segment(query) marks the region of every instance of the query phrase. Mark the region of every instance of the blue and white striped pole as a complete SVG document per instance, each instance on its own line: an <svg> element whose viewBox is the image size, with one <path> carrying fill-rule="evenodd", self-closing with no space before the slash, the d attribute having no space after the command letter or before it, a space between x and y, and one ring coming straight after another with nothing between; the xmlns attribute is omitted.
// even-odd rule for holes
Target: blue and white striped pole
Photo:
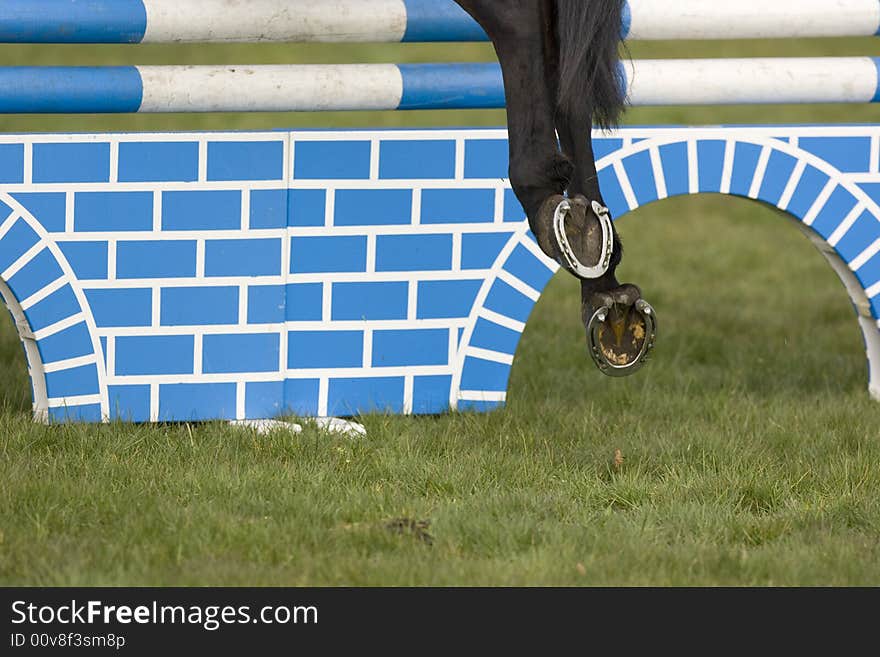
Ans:
<svg viewBox="0 0 880 657"><path fill-rule="evenodd" d="M452 0L3 0L0 4L0 43L126 43L299 41L370 42L480 41L487 40L481 28ZM732 2L705 0L628 0L622 30L628 38L644 40L866 36L880 34L880 0L739 0Z"/></svg>
<svg viewBox="0 0 880 657"><path fill-rule="evenodd" d="M431 109L480 109L504 107L503 81L498 64L409 64L222 66L62 67L0 67L0 113L236 112ZM684 105L806 103L880 103L880 58L854 57L844 58L705 59L701 60L642 60L623 65L632 105Z"/></svg>

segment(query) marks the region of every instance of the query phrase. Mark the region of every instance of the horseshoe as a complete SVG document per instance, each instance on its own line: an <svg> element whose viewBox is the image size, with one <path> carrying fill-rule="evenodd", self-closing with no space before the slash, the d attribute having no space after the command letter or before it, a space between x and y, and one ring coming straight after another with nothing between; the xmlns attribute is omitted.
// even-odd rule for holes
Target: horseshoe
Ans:
<svg viewBox="0 0 880 657"><path fill-rule="evenodd" d="M602 326L608 318L612 305L605 305L596 310L589 322L587 329L590 355L601 372L612 377L620 377L627 376L638 371L647 362L649 353L653 349L656 338L656 317L654 309L646 301L639 299L633 307L640 315L644 323L645 336L636 355L623 363L612 362L607 355L601 341L601 334Z"/></svg>
<svg viewBox="0 0 880 657"><path fill-rule="evenodd" d="M565 232L564 222L571 210L571 202L566 199L559 203L554 213L553 222L554 234L564 263L559 262L580 278L589 279L597 279L603 276L609 269L613 252L613 228L608 209L597 202L592 200L591 207L593 212L599 221L602 229L602 252L596 265L591 267L585 265L576 257Z"/></svg>

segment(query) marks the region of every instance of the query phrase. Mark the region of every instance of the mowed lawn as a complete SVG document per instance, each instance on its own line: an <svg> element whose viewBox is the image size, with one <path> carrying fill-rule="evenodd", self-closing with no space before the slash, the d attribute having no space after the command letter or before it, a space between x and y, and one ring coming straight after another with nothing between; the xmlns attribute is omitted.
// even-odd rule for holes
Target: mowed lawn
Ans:
<svg viewBox="0 0 880 657"><path fill-rule="evenodd" d="M3 320L0 344L0 584L18 585L880 585L880 404L869 399L863 343L848 296L824 259L785 216L743 200L708 196L670 200L640 210L619 223L627 249L621 277L639 283L659 313L661 336L652 364L633 378L613 381L599 374L586 355L575 280L561 274L554 279L530 320L513 369L508 408L491 414L452 414L439 417L366 416L368 438L352 440L308 429L301 435L258 435L217 424L141 426L42 426L31 423L25 363L11 320ZM0 64L412 61L489 59L485 46L290 46L40 48L0 47ZM0 118L2 132L272 128L301 126L500 125L502 112L366 113L278 115ZM638 109L628 114L627 123L879 122L880 110L866 106ZM875 39L832 41L632 44L633 56L880 55Z"/></svg>

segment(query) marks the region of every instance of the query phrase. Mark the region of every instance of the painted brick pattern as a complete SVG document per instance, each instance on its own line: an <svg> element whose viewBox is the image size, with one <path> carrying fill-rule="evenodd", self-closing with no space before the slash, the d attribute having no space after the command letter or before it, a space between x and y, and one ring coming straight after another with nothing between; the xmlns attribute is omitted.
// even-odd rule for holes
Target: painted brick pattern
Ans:
<svg viewBox="0 0 880 657"><path fill-rule="evenodd" d="M507 140L501 130L457 131L5 136L0 139L0 288L20 327L33 376L36 413L49 419L151 421L273 417L280 414L439 413L452 407L487 411L505 402L508 376L522 330L540 293L558 268L538 250L508 183ZM727 129L634 129L596 139L604 198L615 217L662 198L679 194L719 192L759 199L793 213L835 248L866 293L875 321L880 315L880 128L758 128Z"/></svg>

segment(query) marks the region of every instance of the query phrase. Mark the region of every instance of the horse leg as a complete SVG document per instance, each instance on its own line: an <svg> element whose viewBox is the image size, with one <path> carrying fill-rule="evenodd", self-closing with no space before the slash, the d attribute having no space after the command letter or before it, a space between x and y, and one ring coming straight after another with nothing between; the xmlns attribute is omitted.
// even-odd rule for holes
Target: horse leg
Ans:
<svg viewBox="0 0 880 657"><path fill-rule="evenodd" d="M633 284L620 284L616 276L616 270L622 259L622 243L613 226L613 249L608 270L600 277L593 279L581 278L581 313L592 352L598 349L602 354L591 353L603 372L610 374L629 374L636 370L653 345L655 329L653 310L641 298L641 290ZM574 163L574 172L568 191L571 208L564 224L568 238L578 253L595 254L602 252L602 232L599 219L593 208L593 202L605 206L600 189L592 145L590 108L585 106L574 111L560 111L559 132L562 148Z"/></svg>
<svg viewBox="0 0 880 657"><path fill-rule="evenodd" d="M622 245L616 230L608 220L603 231L601 215L605 205L601 193L592 142L592 128L594 120L593 102L602 102L594 94L605 94L607 103L608 89L594 83L592 93L557 94L556 123L562 149L574 164L574 171L568 188L569 210L562 225L567 240L580 262L591 264L606 256L607 240L610 235L612 248L606 271L595 277L581 277L581 311L592 355L603 372L616 375L629 374L638 369L654 342L655 320L652 307L642 300L640 288L631 284L620 284L615 274L622 257ZM596 10L603 4L597 1ZM599 111L600 122L604 117Z"/></svg>
<svg viewBox="0 0 880 657"><path fill-rule="evenodd" d="M559 257L549 231L554 208L564 200L562 196L572 174L572 164L559 152L555 128L555 90L547 67L553 60L550 49L556 26L552 0L511 0L502 3L495 0L457 0L458 4L478 22L492 39L503 73L507 106L510 149L510 179L514 192L526 212L530 226L544 252L553 259Z"/></svg>

